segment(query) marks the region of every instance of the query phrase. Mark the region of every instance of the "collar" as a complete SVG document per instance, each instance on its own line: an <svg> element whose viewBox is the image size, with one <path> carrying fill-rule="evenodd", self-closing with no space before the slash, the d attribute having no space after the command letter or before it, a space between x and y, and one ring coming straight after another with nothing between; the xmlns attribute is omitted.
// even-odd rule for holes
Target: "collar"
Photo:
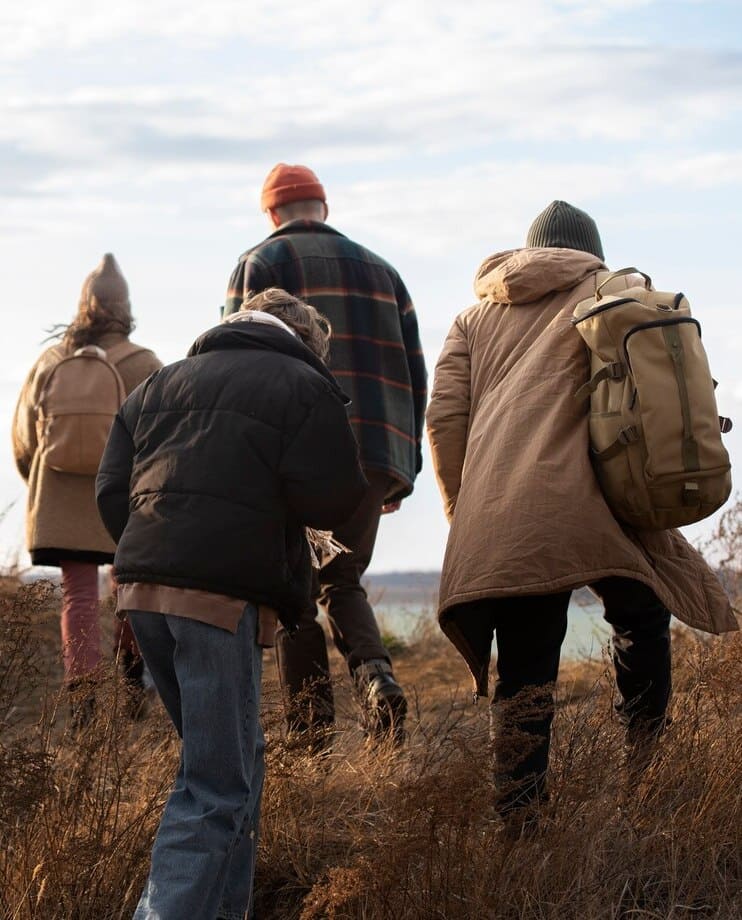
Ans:
<svg viewBox="0 0 742 920"><path fill-rule="evenodd" d="M260 350L277 352L302 361L311 367L324 378L345 405L350 405L350 400L342 391L338 383L328 368L301 340L298 336L289 336L271 322L225 322L206 331L194 342L188 352L188 358L213 351L242 350Z"/></svg>
<svg viewBox="0 0 742 920"><path fill-rule="evenodd" d="M298 337L297 333L291 327L278 317L272 314L266 312L255 310L241 310L225 318L224 322L229 323L246 322L259 323L275 326L284 330L297 339Z"/></svg>
<svg viewBox="0 0 742 920"><path fill-rule="evenodd" d="M323 233L342 237L344 235L326 223L325 222L303 219L295 219L297 220L288 221L281 225L272 233L266 239L273 239L284 235L296 233Z"/></svg>

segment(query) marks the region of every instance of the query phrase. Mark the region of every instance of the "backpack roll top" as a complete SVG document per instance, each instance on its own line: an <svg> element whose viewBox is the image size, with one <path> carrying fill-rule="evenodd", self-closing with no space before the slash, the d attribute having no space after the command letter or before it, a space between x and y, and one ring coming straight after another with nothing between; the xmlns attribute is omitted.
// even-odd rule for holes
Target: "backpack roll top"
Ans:
<svg viewBox="0 0 742 920"><path fill-rule="evenodd" d="M64 473L92 476L96 474L113 421L126 396L125 387L120 374L103 349L92 345L80 349L60 361L52 370L43 389L37 408L37 435L42 462L51 469Z"/></svg>
<svg viewBox="0 0 742 920"><path fill-rule="evenodd" d="M604 495L615 517L638 530L662 530L694 523L710 515L726 501L731 491L731 465L720 435L729 422L719 418L711 375L698 321L692 317L688 299L681 293L654 291L647 275L643 284L618 290L610 283L620 276L637 273L635 268L604 276L594 296L578 303L571 320L590 350L591 378L575 395L590 400L589 429L592 461Z"/></svg>

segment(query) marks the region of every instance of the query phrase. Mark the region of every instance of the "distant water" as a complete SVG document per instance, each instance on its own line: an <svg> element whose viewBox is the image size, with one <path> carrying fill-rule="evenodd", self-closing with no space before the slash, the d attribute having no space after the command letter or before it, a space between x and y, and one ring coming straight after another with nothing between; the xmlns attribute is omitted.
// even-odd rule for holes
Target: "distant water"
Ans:
<svg viewBox="0 0 742 920"><path fill-rule="evenodd" d="M610 628L603 618L603 608L599 602L585 599L583 595L575 593L568 609L568 630L562 649L562 660L600 658L610 636ZM374 603L374 608L383 631L408 640L414 638L416 631L431 625L438 629L434 603L390 602L383 598Z"/></svg>
<svg viewBox="0 0 742 920"><path fill-rule="evenodd" d="M370 599L383 632L389 633L404 640L413 640L417 631L431 628L437 631L436 600L438 585L437 574L402 573L398 575L369 576L366 581ZM610 636L610 628L603 618L603 608L588 589L584 588L573 592L568 612L568 629L562 648L562 660L600 658ZM28 583L44 578L58 584L60 579L59 569L37 567L31 568L21 575L21 580ZM100 567L99 572L99 585L101 598L110 593L110 578L107 567Z"/></svg>

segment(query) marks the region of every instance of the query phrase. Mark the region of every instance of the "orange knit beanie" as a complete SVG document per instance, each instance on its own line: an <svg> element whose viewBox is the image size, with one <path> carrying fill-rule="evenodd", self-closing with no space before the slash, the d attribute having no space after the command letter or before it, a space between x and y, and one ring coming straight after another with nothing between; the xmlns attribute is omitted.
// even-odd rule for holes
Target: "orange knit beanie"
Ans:
<svg viewBox="0 0 742 920"><path fill-rule="evenodd" d="M313 200L326 201L325 191L315 173L307 167L300 165L291 165L279 163L269 173L264 183L261 196L261 210L265 211L290 202Z"/></svg>

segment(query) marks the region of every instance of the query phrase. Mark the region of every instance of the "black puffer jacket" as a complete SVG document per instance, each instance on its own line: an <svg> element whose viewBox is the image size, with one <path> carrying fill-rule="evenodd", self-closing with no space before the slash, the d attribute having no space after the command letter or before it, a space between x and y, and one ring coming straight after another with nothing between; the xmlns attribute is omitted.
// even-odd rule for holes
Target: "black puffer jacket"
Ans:
<svg viewBox="0 0 742 920"><path fill-rule="evenodd" d="M130 395L117 416L97 475L96 494L100 514L117 547L114 564L120 583L143 582L206 590L274 606L285 625L291 626L310 597L310 560L303 525L327 530L345 521L355 509L368 486L359 465L357 445L349 425L342 392L327 369L304 344L280 328L254 323L234 323L210 329L195 342L186 359L163 368Z"/></svg>

